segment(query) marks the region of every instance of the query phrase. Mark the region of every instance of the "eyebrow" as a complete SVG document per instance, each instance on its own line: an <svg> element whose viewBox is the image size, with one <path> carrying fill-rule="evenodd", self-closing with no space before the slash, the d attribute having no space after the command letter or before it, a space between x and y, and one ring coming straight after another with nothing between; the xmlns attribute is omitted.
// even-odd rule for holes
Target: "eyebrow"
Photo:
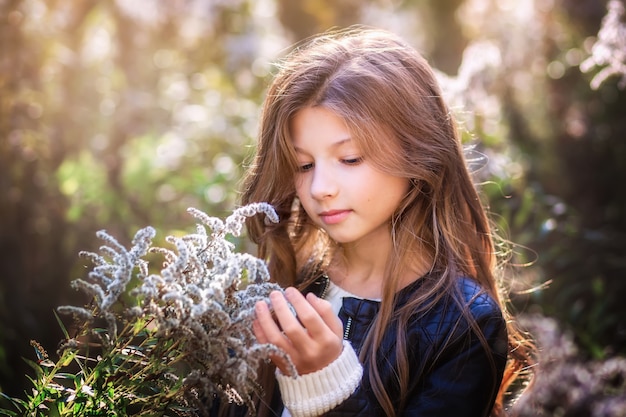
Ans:
<svg viewBox="0 0 626 417"><path fill-rule="evenodd" d="M340 147L349 143L353 141L351 137L347 137L336 142L331 145L332 148L340 148ZM306 151L296 146L294 146L294 151L302 153L306 153Z"/></svg>

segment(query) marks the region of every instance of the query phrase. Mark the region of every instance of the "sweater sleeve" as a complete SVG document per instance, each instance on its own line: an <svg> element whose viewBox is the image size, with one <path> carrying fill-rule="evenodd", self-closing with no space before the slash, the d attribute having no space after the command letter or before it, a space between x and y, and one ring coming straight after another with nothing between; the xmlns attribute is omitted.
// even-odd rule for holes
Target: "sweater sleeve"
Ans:
<svg viewBox="0 0 626 417"><path fill-rule="evenodd" d="M342 353L337 359L321 370L293 378L282 374L278 369L276 375L279 385L282 398L285 406L293 417L311 417L318 416L332 409L347 399L359 386L363 373L363 369L352 346L348 341L344 341Z"/></svg>

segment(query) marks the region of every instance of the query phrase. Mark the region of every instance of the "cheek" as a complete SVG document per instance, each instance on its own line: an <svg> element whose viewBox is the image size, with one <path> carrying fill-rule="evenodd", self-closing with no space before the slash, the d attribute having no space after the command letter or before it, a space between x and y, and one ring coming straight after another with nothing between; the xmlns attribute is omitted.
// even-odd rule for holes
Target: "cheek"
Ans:
<svg viewBox="0 0 626 417"><path fill-rule="evenodd" d="M304 187L304 181L301 175L296 174L294 180L294 186L296 194L301 200L302 198Z"/></svg>
<svg viewBox="0 0 626 417"><path fill-rule="evenodd" d="M296 196L299 200L301 205L308 211L309 206L311 198L309 190L309 183L307 180L305 175L296 175L294 179L294 184Z"/></svg>

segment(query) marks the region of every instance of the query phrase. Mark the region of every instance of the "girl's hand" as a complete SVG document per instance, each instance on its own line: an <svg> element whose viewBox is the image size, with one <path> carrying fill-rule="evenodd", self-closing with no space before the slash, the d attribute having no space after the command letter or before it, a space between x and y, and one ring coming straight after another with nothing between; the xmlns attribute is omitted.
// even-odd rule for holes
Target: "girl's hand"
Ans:
<svg viewBox="0 0 626 417"><path fill-rule="evenodd" d="M284 297L280 291L274 291L269 295L275 315L274 319L266 302L260 301L255 305L256 318L253 323L253 330L259 342L274 344L289 355L299 374L302 375L320 370L338 358L343 348L343 342L342 338L343 328L342 323L332 310L330 303L317 297L311 293L304 297L296 288L286 288ZM278 357L270 358L283 374L289 375L285 361ZM289 307L288 302L292 305L295 310L297 318Z"/></svg>

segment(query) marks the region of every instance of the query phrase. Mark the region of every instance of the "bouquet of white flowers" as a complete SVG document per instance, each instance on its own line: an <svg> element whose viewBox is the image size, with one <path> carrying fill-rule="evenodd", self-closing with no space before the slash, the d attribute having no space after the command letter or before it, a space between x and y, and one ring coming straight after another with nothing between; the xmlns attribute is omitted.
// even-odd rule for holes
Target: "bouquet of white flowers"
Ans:
<svg viewBox="0 0 626 417"><path fill-rule="evenodd" d="M281 289L270 282L266 262L248 254L235 252L235 245L226 239L226 235L239 236L246 218L262 212L268 221L277 222L277 214L267 203L256 203L237 209L223 221L192 208L188 210L199 222L194 233L179 237L166 237L173 249L151 246L156 231L151 227L138 230L128 250L103 230L96 235L105 242L98 253L80 252L95 264L87 279L76 279L71 284L92 296L92 303L86 307L66 306L58 308L59 313L73 315L76 319L73 334L64 329L66 339L60 344L57 361L52 361L40 344L32 342L39 360L31 363L37 372L32 393L25 399L9 398L17 411L0 410L0 414L11 415L48 416L202 415L215 398L247 405L251 413L255 410L251 399L258 388L256 383L258 363L272 355L285 355L274 346L258 344L251 329L255 302L268 298L269 292ZM153 253L164 259L158 273L150 273L155 269L146 258Z"/></svg>

